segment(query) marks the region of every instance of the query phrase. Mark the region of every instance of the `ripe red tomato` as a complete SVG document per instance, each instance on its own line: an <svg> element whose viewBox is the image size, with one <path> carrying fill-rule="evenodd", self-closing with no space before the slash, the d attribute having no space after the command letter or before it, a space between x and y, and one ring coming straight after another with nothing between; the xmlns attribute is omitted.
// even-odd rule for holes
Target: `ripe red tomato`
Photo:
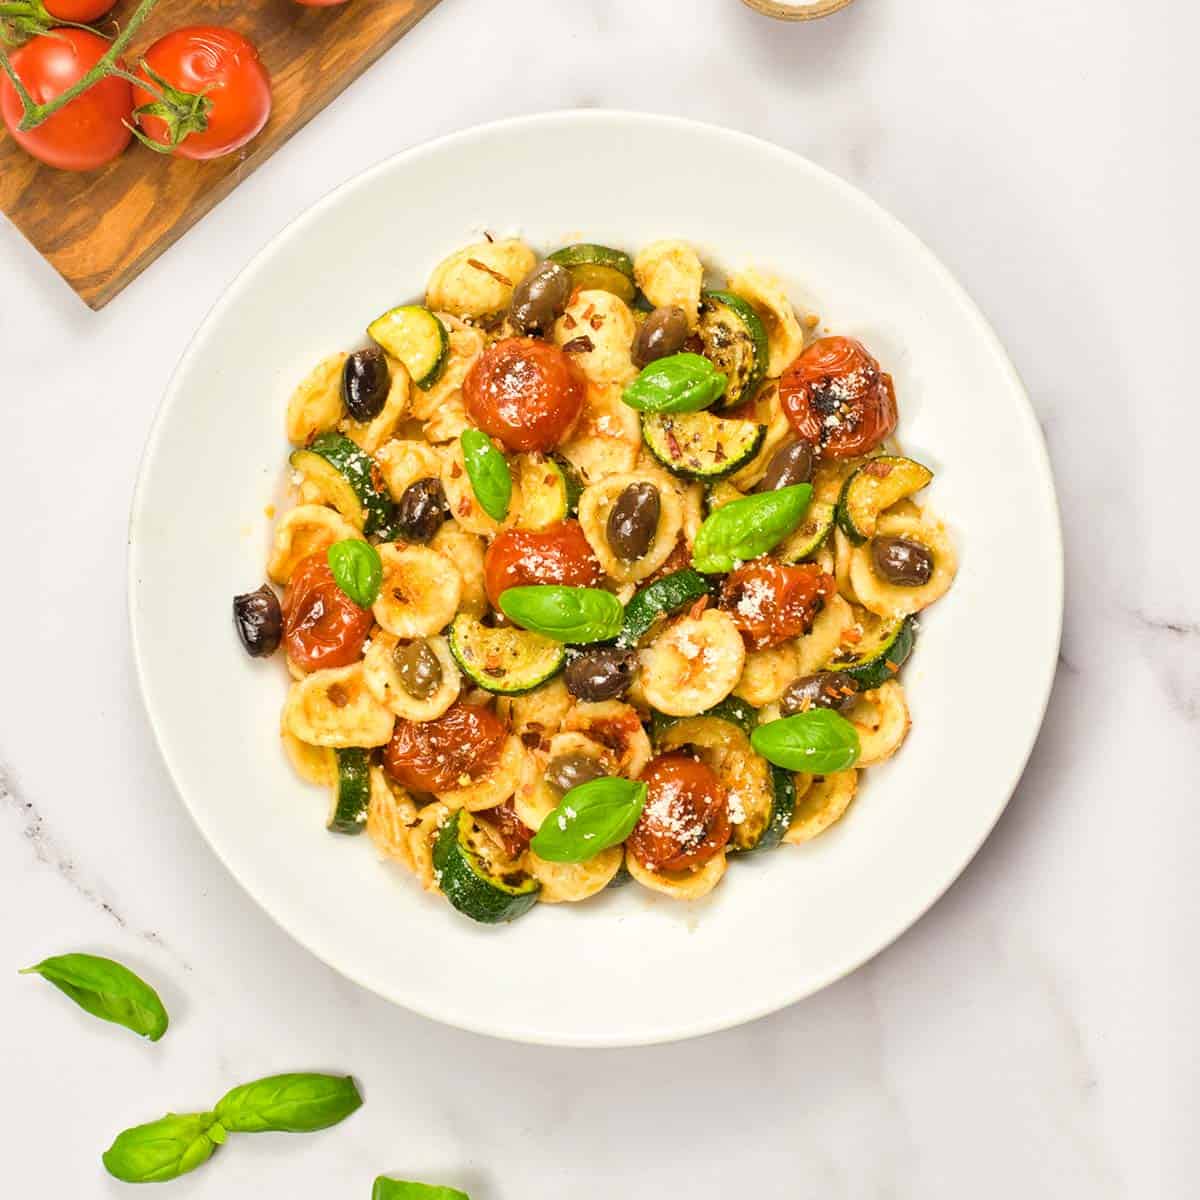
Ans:
<svg viewBox="0 0 1200 1200"><path fill-rule="evenodd" d="M550 450L563 439L575 423L582 408L586 387L584 379L575 363L555 345L529 338L509 338L489 346L474 363L463 382L463 394L471 419L482 429L513 451Z"/></svg>
<svg viewBox="0 0 1200 1200"><path fill-rule="evenodd" d="M542 531L502 530L488 547L485 558L485 587L490 603L498 610L500 594L509 587L544 584L591 587L600 584L604 573L577 520L560 523Z"/></svg>
<svg viewBox="0 0 1200 1200"><path fill-rule="evenodd" d="M798 435L818 447L825 458L845 458L866 454L893 432L897 422L897 410L892 379L859 341L845 337L827 337L816 340L801 353L780 379L780 398L785 413Z"/></svg>
<svg viewBox="0 0 1200 1200"><path fill-rule="evenodd" d="M808 632L825 599L836 591L836 581L814 564L783 565L768 558L744 564L726 576L722 585L719 607L728 613L741 632L749 650L756 650L773 647Z"/></svg>
<svg viewBox="0 0 1200 1200"><path fill-rule="evenodd" d="M386 771L404 787L421 792L441 792L458 789L485 776L498 761L506 734L505 725L488 709L455 702L442 716L430 721L416 722L401 718L397 720L392 738L384 749L383 760Z"/></svg>
<svg viewBox="0 0 1200 1200"><path fill-rule="evenodd" d="M627 849L645 866L658 870L677 871L701 866L721 850L729 840L730 824L726 789L712 770L705 764L685 754L663 754L651 760L641 776L648 786L646 802L641 816L627 842Z"/></svg>
<svg viewBox="0 0 1200 1200"><path fill-rule="evenodd" d="M233 29L210 26L193 26L176 30L159 39L146 51L137 75L154 83L148 69L179 91L204 96L204 128L183 124L184 136L171 152L186 159L207 160L227 154L248 143L263 128L272 110L270 79L253 44ZM163 146L171 145L172 135L168 120L141 112L137 119L146 137ZM147 89L137 87L134 99L138 107L155 104L157 97Z"/></svg>
<svg viewBox="0 0 1200 1200"><path fill-rule="evenodd" d="M44 7L51 16L63 21L71 21L85 23L91 23L104 15L114 6L115 0L43 0Z"/></svg>
<svg viewBox="0 0 1200 1200"><path fill-rule="evenodd" d="M350 665L359 659L363 644L373 624L372 612L357 605L336 583L324 552L319 552L302 559L295 569L283 596L284 638L289 661L306 671Z"/></svg>
<svg viewBox="0 0 1200 1200"><path fill-rule="evenodd" d="M112 76L99 81L31 131L17 129L22 116L22 104L11 81L5 76L0 77L0 114L15 141L32 156L49 165L66 170L87 171L103 165L120 155L133 135L123 122L129 121L133 107L132 86L125 80ZM11 55L10 63L35 102L45 103L59 96L86 74L106 52L110 43L95 33L71 28L61 28L34 38Z"/></svg>

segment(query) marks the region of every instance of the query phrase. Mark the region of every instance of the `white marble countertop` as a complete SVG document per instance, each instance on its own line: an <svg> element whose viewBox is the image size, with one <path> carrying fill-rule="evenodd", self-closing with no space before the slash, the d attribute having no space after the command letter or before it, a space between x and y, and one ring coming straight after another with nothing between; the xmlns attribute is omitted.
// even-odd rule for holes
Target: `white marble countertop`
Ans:
<svg viewBox="0 0 1200 1200"><path fill-rule="evenodd" d="M991 4L944 0L863 0L824 23L782 25L729 0L447 1L100 315L86 310L8 224L0 222L0 392L5 414L0 485L6 563L0 595L0 1073L1 1178L6 1196L119 1196L97 1156L122 1126L202 1105L233 1083L281 1069L343 1069L361 1079L369 1102L349 1123L319 1136L247 1140L172 1188L179 1198L366 1198L377 1171L461 1185L477 1200L664 1195L851 1198L1179 1198L1195 1195L1198 1052L1200 597L1191 470L1177 452L1200 441L1191 365L1197 268L1197 8L1170 0ZM492 116L571 106L622 106L677 113L749 130L806 154L865 188L915 229L965 282L1007 343L1044 424L1059 484L1068 552L1068 609L1062 663L1044 732L1013 803L972 866L928 916L875 961L818 996L752 1026L695 1042L634 1051L578 1052L512 1046L439 1027L357 989L300 949L251 903L205 845L167 782L135 690L125 615L125 519L145 433L172 367L199 320L254 250L332 186L399 148ZM89 1018L16 967L71 948L115 955L158 982L174 1022L154 1047Z"/></svg>

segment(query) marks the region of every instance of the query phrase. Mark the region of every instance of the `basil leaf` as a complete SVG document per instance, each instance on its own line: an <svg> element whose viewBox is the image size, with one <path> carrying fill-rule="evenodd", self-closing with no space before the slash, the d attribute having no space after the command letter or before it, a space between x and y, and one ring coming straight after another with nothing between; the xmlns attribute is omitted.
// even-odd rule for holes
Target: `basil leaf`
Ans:
<svg viewBox="0 0 1200 1200"><path fill-rule="evenodd" d="M476 429L466 429L461 435L460 440L467 472L477 500L483 510L496 521L502 521L507 516L512 490L512 480L507 461L485 434Z"/></svg>
<svg viewBox="0 0 1200 1200"><path fill-rule="evenodd" d="M637 411L653 413L671 413L694 412L708 407L725 392L728 378L707 359L695 353L678 353L649 363L626 388L622 396L624 403Z"/></svg>
<svg viewBox="0 0 1200 1200"><path fill-rule="evenodd" d="M500 596L500 607L504 614L520 626L561 642L575 644L586 644L615 638L622 630L624 610L617 596L600 589L551 585L530 585L506 589Z"/></svg>
<svg viewBox="0 0 1200 1200"><path fill-rule="evenodd" d="M467 1194L459 1190L449 1187L430 1185L422 1183L396 1180L381 1176L375 1180L370 1200L471 1200Z"/></svg>
<svg viewBox="0 0 1200 1200"><path fill-rule="evenodd" d="M131 1183L160 1182L174 1179L195 1169L207 1161L217 1146L225 1140L225 1131L210 1112L204 1114L168 1115L156 1121L131 1128L120 1133L101 1159L109 1174L120 1180Z"/></svg>
<svg viewBox="0 0 1200 1200"><path fill-rule="evenodd" d="M535 854L548 861L574 863L587 861L604 850L625 840L639 821L647 796L647 784L617 777L600 777L569 789L555 809L548 814L530 843Z"/></svg>
<svg viewBox="0 0 1200 1200"><path fill-rule="evenodd" d="M362 1098L352 1078L321 1074L292 1073L268 1077L231 1089L215 1106L216 1117L228 1131L250 1133L268 1131L309 1132L326 1128L343 1120L362 1105Z"/></svg>
<svg viewBox="0 0 1200 1200"><path fill-rule="evenodd" d="M37 974L46 979L86 1011L101 1019L121 1025L155 1042L162 1037L168 1026L168 1015L156 991L129 969L111 959L87 954L75 953L49 958L36 965L23 969L19 974Z"/></svg>
<svg viewBox="0 0 1200 1200"><path fill-rule="evenodd" d="M858 760L860 752L859 736L854 726L842 716L830 709L813 709L758 726L751 735L751 743L754 750L773 764L792 770L816 774L828 774L848 769Z"/></svg>
<svg viewBox="0 0 1200 1200"><path fill-rule="evenodd" d="M692 560L696 570L709 574L732 571L739 563L766 553L786 537L797 527L809 504L813 492L810 484L798 484L732 501L716 510L702 523L694 541Z"/></svg>
<svg viewBox="0 0 1200 1200"><path fill-rule="evenodd" d="M369 608L378 597L383 577L382 563L378 551L368 542L358 539L345 539L332 544L327 550L327 561L336 583L347 596L362 608Z"/></svg>

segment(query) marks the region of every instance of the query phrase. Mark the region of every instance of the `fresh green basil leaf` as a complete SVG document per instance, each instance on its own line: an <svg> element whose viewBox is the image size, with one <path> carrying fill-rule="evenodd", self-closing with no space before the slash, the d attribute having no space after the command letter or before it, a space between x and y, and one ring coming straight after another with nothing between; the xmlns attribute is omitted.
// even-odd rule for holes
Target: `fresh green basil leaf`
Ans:
<svg viewBox="0 0 1200 1200"><path fill-rule="evenodd" d="M679 353L650 362L623 392L622 398L625 404L638 411L653 413L675 413L692 412L707 408L723 394L727 385L727 377L703 356L692 353Z"/></svg>
<svg viewBox="0 0 1200 1200"><path fill-rule="evenodd" d="M121 1025L153 1041L162 1037L168 1026L168 1015L156 991L126 967L108 958L79 953L73 953L49 958L36 965L23 969L20 974L37 974L46 979L86 1011L101 1019Z"/></svg>
<svg viewBox="0 0 1200 1200"><path fill-rule="evenodd" d="M374 546L360 539L345 539L334 543L327 549L327 561L335 581L340 589L361 608L368 608L377 600L382 582L383 572L381 558Z"/></svg>
<svg viewBox="0 0 1200 1200"><path fill-rule="evenodd" d="M554 810L547 815L530 844L535 854L548 861L574 863L587 861L604 850L625 840L639 821L647 794L646 783L618 777L602 777L588 781L569 790Z"/></svg>
<svg viewBox="0 0 1200 1200"><path fill-rule="evenodd" d="M485 434L476 429L466 429L461 435L460 441L467 473L477 500L484 512L497 521L503 521L507 515L512 493L512 478L506 459Z"/></svg>
<svg viewBox="0 0 1200 1200"><path fill-rule="evenodd" d="M586 644L615 638L622 630L624 610L617 596L600 589L551 585L530 585L506 589L500 596L500 606L505 615L522 627L561 642L573 644Z"/></svg>
<svg viewBox="0 0 1200 1200"><path fill-rule="evenodd" d="M710 514L701 525L694 542L692 560L695 569L706 574L730 572L740 563L766 553L791 533L799 524L810 502L813 488L806 483L748 496L729 502Z"/></svg>
<svg viewBox="0 0 1200 1200"><path fill-rule="evenodd" d="M204 1164L225 1138L225 1132L212 1113L199 1114L170 1114L156 1121L130 1128L120 1133L101 1158L108 1173L123 1182L137 1183L169 1181L189 1172Z"/></svg>
<svg viewBox="0 0 1200 1200"><path fill-rule="evenodd" d="M267 1131L308 1132L324 1129L343 1120L361 1106L362 1098L352 1078L322 1074L294 1073L268 1077L231 1089L215 1106L216 1117L228 1131L250 1133Z"/></svg>
<svg viewBox="0 0 1200 1200"><path fill-rule="evenodd" d="M833 710L820 708L810 710L758 726L751 735L751 743L754 750L773 764L792 770L815 774L828 774L851 768L859 758L860 744L858 733L851 723Z"/></svg>
<svg viewBox="0 0 1200 1200"><path fill-rule="evenodd" d="M471 1200L467 1194L454 1188L407 1181L396 1180L381 1176L375 1180L371 1200Z"/></svg>

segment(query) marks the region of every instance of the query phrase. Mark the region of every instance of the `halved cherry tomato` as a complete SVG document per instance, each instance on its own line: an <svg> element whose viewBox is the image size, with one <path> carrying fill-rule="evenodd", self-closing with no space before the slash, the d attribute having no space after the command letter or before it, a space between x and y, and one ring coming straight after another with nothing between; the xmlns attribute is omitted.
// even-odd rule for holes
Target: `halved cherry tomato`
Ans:
<svg viewBox="0 0 1200 1200"><path fill-rule="evenodd" d="M499 595L509 587L543 584L590 587L599 584L603 577L603 571L577 521L564 521L543 531L503 530L493 540L485 555L485 588L492 607L499 608Z"/></svg>
<svg viewBox="0 0 1200 1200"><path fill-rule="evenodd" d="M655 870L678 871L701 866L721 850L729 840L730 830L727 791L715 773L705 764L685 754L663 754L651 760L641 776L648 786L647 798L640 818L627 842L627 849L644 865Z"/></svg>
<svg viewBox="0 0 1200 1200"><path fill-rule="evenodd" d="M897 409L891 376L881 371L879 364L860 342L852 338L836 336L818 339L805 349L780 379L780 397L784 412L800 437L819 447L823 458L853 457L869 452L893 432L897 422Z"/></svg>
<svg viewBox="0 0 1200 1200"><path fill-rule="evenodd" d="M504 804L478 815L490 820L508 856L513 859L520 857L528 847L535 831L526 826L516 813L512 798Z"/></svg>
<svg viewBox="0 0 1200 1200"><path fill-rule="evenodd" d="M398 718L391 740L384 749L383 760L386 771L401 785L416 791L439 792L457 789L477 781L488 773L498 761L506 734L505 725L488 709L456 702L443 714L434 720L419 722Z"/></svg>
<svg viewBox="0 0 1200 1200"><path fill-rule="evenodd" d="M585 381L578 368L564 352L550 343L529 338L508 338L487 348L474 363L463 382L463 394L471 419L488 434L500 440L510 451L549 450L565 437L579 416L585 396Z"/></svg>
<svg viewBox="0 0 1200 1200"><path fill-rule="evenodd" d="M133 89L126 80L110 75L82 93L41 124L27 132L17 129L23 115L22 104L9 77L0 75L0 114L15 141L27 152L46 164L66 170L87 171L113 160L125 149L132 135L126 124L133 110ZM54 99L80 80L109 49L109 42L90 31L59 27L51 33L34 38L10 56L11 65L34 101L41 104Z"/></svg>
<svg viewBox="0 0 1200 1200"><path fill-rule="evenodd" d="M814 564L785 565L769 559L762 559L744 564L727 575L722 584L719 607L728 613L741 632L748 649L755 650L773 647L808 632L825 599L836 591L836 581Z"/></svg>
<svg viewBox="0 0 1200 1200"><path fill-rule="evenodd" d="M295 569L283 596L284 638L289 661L306 671L350 665L359 659L363 644L373 624L372 612L357 605L336 583L323 551L303 558Z"/></svg>

